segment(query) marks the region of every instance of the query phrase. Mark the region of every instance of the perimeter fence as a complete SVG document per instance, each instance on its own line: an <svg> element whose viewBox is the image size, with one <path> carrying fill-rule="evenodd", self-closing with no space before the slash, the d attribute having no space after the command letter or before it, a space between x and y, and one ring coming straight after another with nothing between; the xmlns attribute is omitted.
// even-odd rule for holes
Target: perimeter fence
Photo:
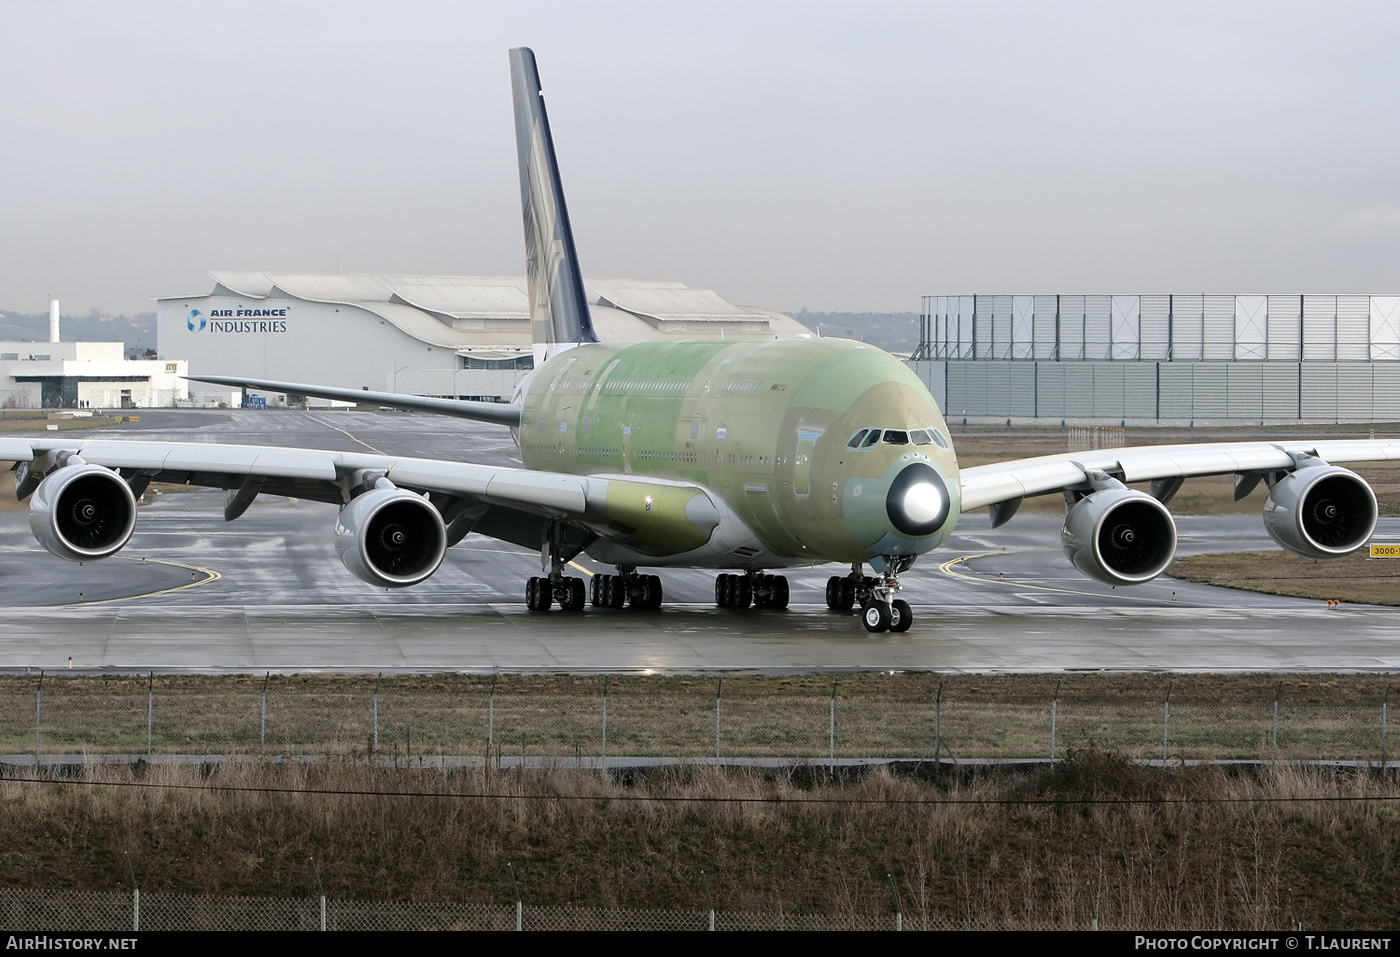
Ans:
<svg viewBox="0 0 1400 957"><path fill-rule="evenodd" d="M830 930L1049 930L1090 928L1030 919L1014 921L931 920L916 913L855 911L826 914L767 912L648 910L594 907L338 900L327 898L218 897L159 893L50 891L26 889L0 889L0 929L73 932L191 930L353 931L464 930L525 931L610 930L655 931Z"/></svg>
<svg viewBox="0 0 1400 957"><path fill-rule="evenodd" d="M1265 675L1006 675L868 674L831 676L413 676L54 676L0 677L0 753L10 761L53 761L65 756L326 756L498 763L575 760L597 766L627 759L830 761L864 759L963 761L1048 760L1090 747L1138 760L1264 760L1387 761L1389 678L1384 675L1269 676Z"/></svg>

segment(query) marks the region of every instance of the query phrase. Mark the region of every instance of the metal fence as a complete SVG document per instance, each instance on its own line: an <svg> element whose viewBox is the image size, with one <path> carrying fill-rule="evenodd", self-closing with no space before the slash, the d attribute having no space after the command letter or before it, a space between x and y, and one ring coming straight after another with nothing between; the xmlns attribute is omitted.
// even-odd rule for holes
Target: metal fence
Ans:
<svg viewBox="0 0 1400 957"><path fill-rule="evenodd" d="M276 676L225 678L178 676L83 677L64 674L0 679L0 752L10 761L50 762L73 756L212 755L309 755L431 758L502 763L575 760L597 766L629 759L832 761L846 759L1007 760L1063 758L1071 750L1091 747L1142 760L1322 760L1376 762L1390 759L1386 676L1300 676L1284 682L1264 676L1098 676L882 674L830 677L546 676Z"/></svg>
<svg viewBox="0 0 1400 957"><path fill-rule="evenodd" d="M1088 929L1030 920L1013 922L932 920L892 908L884 913L813 914L753 912L632 910L595 907L512 905L339 900L324 898L219 897L137 892L119 893L0 889L0 926L7 930L79 932L104 931L220 930L327 931L377 930L394 931L421 930L651 930L655 931L820 930L1023 930Z"/></svg>
<svg viewBox="0 0 1400 957"><path fill-rule="evenodd" d="M1400 360L1400 297L1357 295L963 295L922 297L920 344L916 359L1172 361L1276 361L1383 362Z"/></svg>

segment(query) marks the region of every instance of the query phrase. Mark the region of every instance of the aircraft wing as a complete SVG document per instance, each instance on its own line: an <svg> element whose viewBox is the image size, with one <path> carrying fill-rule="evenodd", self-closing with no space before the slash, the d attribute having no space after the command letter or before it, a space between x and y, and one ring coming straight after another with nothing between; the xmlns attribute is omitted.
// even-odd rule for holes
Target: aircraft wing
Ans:
<svg viewBox="0 0 1400 957"><path fill-rule="evenodd" d="M221 385L358 403L366 403L407 410L431 412L513 427L519 427L521 410L519 405L366 391L308 384L224 376L186 376L188 380Z"/></svg>
<svg viewBox="0 0 1400 957"><path fill-rule="evenodd" d="M1350 440L1309 441L1255 442L1146 446L1075 452L965 468L961 471L963 511L991 507L1004 506L1028 497L1081 487L1090 480L1089 472L1102 472L1125 483L1148 481L1177 484L1184 478L1235 473L1242 484L1249 475L1296 468L1298 456L1309 456L1330 464L1400 460L1400 441Z"/></svg>
<svg viewBox="0 0 1400 957"><path fill-rule="evenodd" d="M260 492L346 505L359 493L385 479L397 488L428 495L448 525L449 544L472 530L534 549L541 547L544 528L551 519L568 519L599 534L645 550L678 540L697 546L709 538L720 515L708 492L698 485L618 476L585 476L410 457L286 448L188 443L113 441L55 436L38 438L0 438L0 459L18 463L17 487L33 476L22 497L32 492L39 475L54 469L62 452L75 454L85 463L117 471L139 493L150 480L228 489L227 519L236 518Z"/></svg>

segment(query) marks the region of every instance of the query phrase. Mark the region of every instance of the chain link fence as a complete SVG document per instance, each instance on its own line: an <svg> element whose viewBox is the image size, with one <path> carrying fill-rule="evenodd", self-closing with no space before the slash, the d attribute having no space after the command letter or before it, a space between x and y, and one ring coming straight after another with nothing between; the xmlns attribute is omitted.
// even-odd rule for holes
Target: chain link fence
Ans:
<svg viewBox="0 0 1400 957"><path fill-rule="evenodd" d="M1267 676L945 676L926 674L707 678L683 676L266 676L262 677L132 676L93 677L62 674L0 678L0 756L41 761L67 756L286 755L471 760L513 763L574 758L595 765L624 759L765 760L818 763L848 759L959 761L1053 759L1090 747L1141 760L1309 760L1381 762L1391 759L1387 676L1291 676L1286 682Z"/></svg>
<svg viewBox="0 0 1400 957"><path fill-rule="evenodd" d="M130 892L89 892L4 889L0 891L0 924L7 930L43 932L93 932L202 930L213 931L346 931L473 930L508 931L621 930L646 931L803 930L1028 930L1081 929L1033 921L1016 922L932 921L901 912L826 914L702 911L633 910L595 907L478 904L203 896Z"/></svg>

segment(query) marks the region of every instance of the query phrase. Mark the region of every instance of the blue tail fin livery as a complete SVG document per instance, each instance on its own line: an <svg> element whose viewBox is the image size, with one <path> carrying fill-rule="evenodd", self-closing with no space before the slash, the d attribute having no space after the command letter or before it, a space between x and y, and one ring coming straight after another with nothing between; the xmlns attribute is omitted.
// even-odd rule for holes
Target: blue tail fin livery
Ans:
<svg viewBox="0 0 1400 957"><path fill-rule="evenodd" d="M533 51L523 47L510 50L514 111L524 224L532 336L537 352L552 352L557 345L597 342L584 290ZM544 357L536 355L537 365Z"/></svg>

